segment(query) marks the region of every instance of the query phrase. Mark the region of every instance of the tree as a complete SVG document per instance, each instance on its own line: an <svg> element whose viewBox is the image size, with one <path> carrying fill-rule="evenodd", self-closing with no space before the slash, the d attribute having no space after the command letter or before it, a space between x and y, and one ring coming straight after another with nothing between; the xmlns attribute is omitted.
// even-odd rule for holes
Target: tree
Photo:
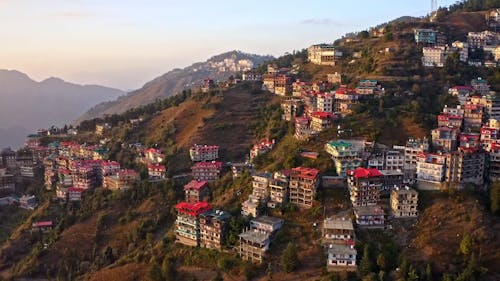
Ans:
<svg viewBox="0 0 500 281"><path fill-rule="evenodd" d="M385 270L387 267L387 262L384 254L382 253L381 253L377 256L376 263L380 270Z"/></svg>
<svg viewBox="0 0 500 281"><path fill-rule="evenodd" d="M177 273L175 267L175 262L173 259L166 256L163 260L162 263L161 269L162 275L164 280L168 281L172 281L177 279L176 278Z"/></svg>
<svg viewBox="0 0 500 281"><path fill-rule="evenodd" d="M369 32L365 30L360 32L359 32L358 36L360 37L358 38L365 39L369 38Z"/></svg>
<svg viewBox="0 0 500 281"><path fill-rule="evenodd" d="M163 281L162 271L161 270L156 260L154 258L151 262L149 269L147 274L150 281Z"/></svg>
<svg viewBox="0 0 500 281"><path fill-rule="evenodd" d="M220 271L219 272L218 270L216 276L211 280L215 281L223 281L223 277Z"/></svg>
<svg viewBox="0 0 500 281"><path fill-rule="evenodd" d="M292 272L297 268L298 264L297 250L295 245L291 242L289 242L286 248L283 252L280 259L281 265L283 270L288 273Z"/></svg>
<svg viewBox="0 0 500 281"><path fill-rule="evenodd" d="M266 275L268 276L268 280L272 280L273 271L272 264L273 263L269 262L267 267L266 270Z"/></svg>
<svg viewBox="0 0 500 281"><path fill-rule="evenodd" d="M386 277L386 272L382 270L380 272L379 270L378 279L380 281L385 281Z"/></svg>
<svg viewBox="0 0 500 281"><path fill-rule="evenodd" d="M493 182L490 188L490 211L494 214L498 214L498 213L500 209L500 181L496 181L494 182Z"/></svg>
<svg viewBox="0 0 500 281"><path fill-rule="evenodd" d="M464 256L468 256L472 253L473 245L473 240L469 233L465 234L460 244L460 251Z"/></svg>
<svg viewBox="0 0 500 281"><path fill-rule="evenodd" d="M429 264L427 264L425 272L425 280L427 281L431 281L433 280L432 276L432 272L431 265Z"/></svg>
<svg viewBox="0 0 500 281"><path fill-rule="evenodd" d="M369 245L367 244L365 244L362 258L361 259L359 266L359 272L360 276L365 276L372 272L373 268L372 262L370 256L370 252Z"/></svg>

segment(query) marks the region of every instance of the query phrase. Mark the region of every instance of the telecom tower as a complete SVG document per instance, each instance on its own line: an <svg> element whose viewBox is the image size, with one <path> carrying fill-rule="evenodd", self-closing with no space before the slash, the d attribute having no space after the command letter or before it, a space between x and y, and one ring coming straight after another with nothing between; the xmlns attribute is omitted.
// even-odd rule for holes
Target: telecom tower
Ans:
<svg viewBox="0 0 500 281"><path fill-rule="evenodd" d="M430 21L433 22L435 17L436 17L437 13L438 6L437 1L438 0L431 0L431 8Z"/></svg>

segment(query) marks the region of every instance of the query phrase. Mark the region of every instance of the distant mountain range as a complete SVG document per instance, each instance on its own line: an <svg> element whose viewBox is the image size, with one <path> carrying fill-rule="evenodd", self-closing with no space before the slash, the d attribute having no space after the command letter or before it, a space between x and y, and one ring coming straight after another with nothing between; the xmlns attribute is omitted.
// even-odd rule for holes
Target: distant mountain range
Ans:
<svg viewBox="0 0 500 281"><path fill-rule="evenodd" d="M169 97L178 93L185 89L190 88L196 84L200 84L203 79L208 78L216 80L226 80L229 76L241 71L246 70L275 58L271 56L264 56L246 53L239 51L231 51L229 52L214 56L204 62L195 63L190 66L183 69L174 69L159 77L147 83L140 89L131 92L126 95L121 97L114 101L100 103L92 108L75 121L78 123L84 120L100 117L107 114L114 114L121 113L129 109L139 106L154 102L155 100Z"/></svg>
<svg viewBox="0 0 500 281"><path fill-rule="evenodd" d="M120 90L96 85L80 85L66 82L58 78L49 78L40 82L35 81L22 72L11 70L0 70L0 147L10 146L15 147L21 146L26 135L40 128L46 128L52 125L61 126L69 124L75 119L83 114L85 110L98 103L114 99L126 93Z"/></svg>

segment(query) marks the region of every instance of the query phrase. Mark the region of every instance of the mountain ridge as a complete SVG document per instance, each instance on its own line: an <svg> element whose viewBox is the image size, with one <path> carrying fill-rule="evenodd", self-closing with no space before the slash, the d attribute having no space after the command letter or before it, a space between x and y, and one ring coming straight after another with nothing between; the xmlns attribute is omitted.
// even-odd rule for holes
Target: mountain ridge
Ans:
<svg viewBox="0 0 500 281"><path fill-rule="evenodd" d="M233 75L245 69L250 69L255 66L259 65L268 60L274 59L273 56L252 54L236 50L232 50L224 53L212 56L204 62L196 62L184 68L175 68L147 82L139 89L130 92L126 95L120 97L114 101L97 104L91 108L84 114L74 121L77 124L84 120L100 117L109 114L109 115L120 113L132 108L153 102L157 99L165 98L176 94L201 82L201 80L207 77L216 80L224 80Z"/></svg>
<svg viewBox="0 0 500 281"><path fill-rule="evenodd" d="M39 128L46 128L52 125L61 126L68 124L80 115L87 108L96 103L116 98L125 93L121 90L98 85L84 85L68 82L60 78L52 77L39 81L34 80L25 73L15 70L0 69L0 83L2 87L0 91L0 147L7 146L16 147L22 145L25 135Z"/></svg>

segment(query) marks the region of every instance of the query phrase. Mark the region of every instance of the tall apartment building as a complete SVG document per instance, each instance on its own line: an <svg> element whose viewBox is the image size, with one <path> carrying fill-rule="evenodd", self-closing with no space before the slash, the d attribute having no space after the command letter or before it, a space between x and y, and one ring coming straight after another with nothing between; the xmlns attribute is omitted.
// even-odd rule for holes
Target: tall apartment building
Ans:
<svg viewBox="0 0 500 281"><path fill-rule="evenodd" d="M176 242L189 246L198 246L200 242L200 215L211 210L213 208L206 202L200 202L192 204L185 202L181 202L175 206L177 213L177 218L175 223L176 227Z"/></svg>
<svg viewBox="0 0 500 281"><path fill-rule="evenodd" d="M222 168L222 162L212 161L210 162L199 162L195 163L192 167L192 175L195 180L202 181L214 181L219 179Z"/></svg>
<svg viewBox="0 0 500 281"><path fill-rule="evenodd" d="M485 153L477 148L469 148L459 147L457 151L452 152L446 155L446 176L445 180L450 184L455 185L458 187L462 187L467 184L483 185L484 181L485 167Z"/></svg>
<svg viewBox="0 0 500 281"><path fill-rule="evenodd" d="M185 200L188 203L194 204L195 203L208 200L210 196L210 189L207 181L201 181L193 180L184 186Z"/></svg>
<svg viewBox="0 0 500 281"><path fill-rule="evenodd" d="M228 212L226 212L219 210L210 211L200 214L199 218L200 230L200 247L220 250L224 242L227 237L228 227L228 223L231 216Z"/></svg>
<svg viewBox="0 0 500 281"><path fill-rule="evenodd" d="M446 155L440 154L424 153L420 153L417 158L417 181L419 189L440 189L442 184L445 179L446 159Z"/></svg>
<svg viewBox="0 0 500 281"><path fill-rule="evenodd" d="M396 188L392 190L390 200L392 213L395 218L413 218L418 216L418 209L417 211L418 203L418 192L406 186L407 187L401 188Z"/></svg>
<svg viewBox="0 0 500 281"><path fill-rule="evenodd" d="M333 105L334 101L334 95L335 94L327 92L329 93L321 93L317 95L317 111L322 112L326 112L333 113L334 111Z"/></svg>
<svg viewBox="0 0 500 281"><path fill-rule="evenodd" d="M457 141L459 130L455 128L451 127L439 127L431 131L432 141L433 146L436 150L444 152L449 151L454 151L457 147Z"/></svg>
<svg viewBox="0 0 500 281"><path fill-rule="evenodd" d="M335 66L342 54L342 52L338 48L333 45L329 44L320 44L318 45L314 45L310 46L307 50L308 54L308 59L311 63L319 65L326 65Z"/></svg>
<svg viewBox="0 0 500 281"><path fill-rule="evenodd" d="M190 157L192 161L196 162L203 161L211 161L215 160L219 158L218 152L219 150L219 146L215 145L202 145L194 144L189 150Z"/></svg>
<svg viewBox="0 0 500 281"><path fill-rule="evenodd" d="M283 206L288 202L289 198L289 192L290 170L281 170L283 171L278 171L274 173L273 178L269 181L270 197L270 201L267 205L274 208L278 206Z"/></svg>
<svg viewBox="0 0 500 281"><path fill-rule="evenodd" d="M359 167L354 170L347 171L347 180L350 197L351 202L354 207L361 206L374 205L379 203L380 199L380 194L382 187L383 174L376 169L368 169Z"/></svg>
<svg viewBox="0 0 500 281"><path fill-rule="evenodd" d="M331 155L332 159L334 162L337 174L344 177L346 176L346 171L355 169L361 165L361 160L358 155L358 151L351 143L344 141L340 140L338 141L331 141L326 144L325 147L326 152Z"/></svg>
<svg viewBox="0 0 500 281"><path fill-rule="evenodd" d="M298 205L300 207L311 208L315 197L317 188L319 185L319 170L312 168L301 167L297 167L292 169L290 176L289 187L289 201L294 204Z"/></svg>

